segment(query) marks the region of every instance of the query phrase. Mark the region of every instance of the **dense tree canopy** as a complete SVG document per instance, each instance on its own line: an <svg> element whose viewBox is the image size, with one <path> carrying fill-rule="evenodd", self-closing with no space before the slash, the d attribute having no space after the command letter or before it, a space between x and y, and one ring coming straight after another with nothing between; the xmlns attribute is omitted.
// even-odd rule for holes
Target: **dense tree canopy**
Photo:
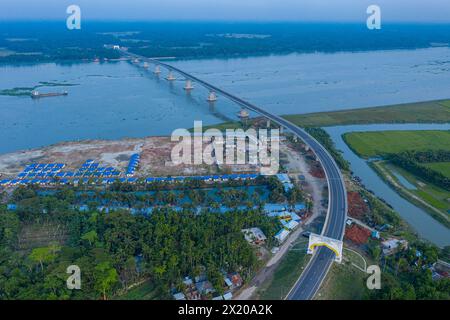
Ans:
<svg viewBox="0 0 450 320"><path fill-rule="evenodd" d="M228 272L239 271L244 278L249 276L259 264L254 251L244 238L240 229L257 226L267 235L270 242L280 226L278 221L265 215L258 208L236 209L220 214L205 209L200 212L188 208L178 211L166 206L154 210L151 215L132 214L127 210L118 210L107 213L95 210L79 211L74 209L72 203L77 198L70 192L64 191L51 195L39 195L35 191L18 188L12 198L17 201L18 207L17 211L7 211L3 208L0 213L0 299L107 299L123 291L141 279L149 279L167 295L171 286L177 285L185 275L195 276L204 269L219 293L222 289L222 271ZM20 250L21 229L37 225L44 225L50 228L64 228L66 235L65 239L27 250ZM66 286L66 268L72 264L81 268L82 290L69 290ZM243 197L240 193L226 191L230 202Z"/></svg>

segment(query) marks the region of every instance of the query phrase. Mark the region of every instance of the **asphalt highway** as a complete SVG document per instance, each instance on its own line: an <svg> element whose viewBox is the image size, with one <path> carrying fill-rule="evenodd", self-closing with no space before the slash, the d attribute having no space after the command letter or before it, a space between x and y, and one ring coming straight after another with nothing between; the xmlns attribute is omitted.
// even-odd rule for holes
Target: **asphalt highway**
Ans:
<svg viewBox="0 0 450 320"><path fill-rule="evenodd" d="M331 238L342 240L344 235L346 218L347 218L347 198L346 194L345 183L339 168L333 158L328 152L320 143L301 128L283 118L268 112L221 89L175 67L157 60L137 55L121 50L123 54L135 59L138 59L162 66L179 74L186 78L191 80L220 95L226 97L241 106L247 109L255 112L267 118L288 130L301 139L311 148L321 163L326 175L328 185L329 199L327 216L322 231L322 235ZM285 299L294 300L308 300L313 298L327 274L335 258L335 253L326 247L319 247L316 251L303 272Z"/></svg>

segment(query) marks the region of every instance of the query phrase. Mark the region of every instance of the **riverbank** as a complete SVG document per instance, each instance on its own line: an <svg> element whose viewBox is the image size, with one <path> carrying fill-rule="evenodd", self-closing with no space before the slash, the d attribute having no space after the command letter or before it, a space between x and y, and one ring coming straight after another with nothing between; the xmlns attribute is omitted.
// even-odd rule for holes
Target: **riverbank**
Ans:
<svg viewBox="0 0 450 320"><path fill-rule="evenodd" d="M450 99L434 100L428 101L407 103L394 105L379 106L327 112L320 112L301 114L296 114L282 115L282 117L303 128L316 127L325 127L351 125L388 124L407 124L434 123L438 124L445 123L450 123ZM238 122L225 122L220 124L208 127L214 127L222 130L226 129L243 128L242 124ZM253 121L261 121L259 117L249 120L249 124Z"/></svg>
<svg viewBox="0 0 450 320"><path fill-rule="evenodd" d="M374 107L328 112L311 113L299 115L285 115L283 117L301 127L321 127L343 125L370 124L403 123L446 123L450 122L450 100L437 100L433 101L429 101Z"/></svg>
<svg viewBox="0 0 450 320"><path fill-rule="evenodd" d="M222 122L237 120L238 105L220 97L213 106L205 101L208 92L198 86L188 94L183 90L184 82L182 78L169 83L164 80L165 75L155 76L152 69L139 68L125 61L110 63L85 63L61 65L50 63L30 66L22 63L6 67L0 65L0 71L4 76L0 81L0 89L31 88L41 81L75 83L80 85L69 88L70 96L65 98L35 100L9 96L0 96L0 111L4 116L0 121L0 125L3 129L0 139L0 153L42 146L61 141L80 139L117 139L127 137L143 137L153 135L167 135L177 128L191 128L195 120L202 120L205 126ZM445 93L450 84L446 69L450 48L432 48L431 49L323 54L319 53L247 58L172 61L173 65L237 95L275 114L293 114L340 110L386 104L394 104L414 100L446 99ZM367 65L378 60L380 68L367 70ZM399 74L409 73L408 77L399 79ZM440 61L439 69L433 61ZM444 118L436 114L437 121ZM396 66L395 70L390 67L394 62Z"/></svg>
<svg viewBox="0 0 450 320"><path fill-rule="evenodd" d="M441 168L447 162L441 162L444 158L436 156L439 152L442 156L450 151L450 132L443 130L405 130L401 131L388 130L384 131L364 132L349 132L342 135L342 139L353 152L364 159L381 159L367 162L370 166L379 176L383 180L404 198L423 209L432 216L447 227L450 227L450 222L448 212L450 208L450 193L430 179L430 174L442 174L438 172L434 173L432 165L439 164ZM396 166L388 160L393 156L405 152L420 152L428 155L429 159L423 156L423 161L417 164L426 168L428 175L422 177L404 168ZM432 158L435 153L436 160Z"/></svg>
<svg viewBox="0 0 450 320"><path fill-rule="evenodd" d="M0 62L6 63L19 61L35 62L60 60L106 58L110 59L119 57L116 51L110 49L102 44L115 44L128 47L131 51L151 57L176 56L183 59L214 58L224 58L287 54L296 52L305 53L322 52L326 53L343 52L357 52L373 50L381 50L430 48L437 45L446 46L450 41L448 34L449 26L444 24L439 25L437 33L434 25L409 23L405 24L383 24L383 33L368 37L368 30L354 23L337 23L261 22L234 22L154 21L83 21L83 33L68 34L56 31L61 28L61 21L17 21L9 20L0 23L0 29L3 34ZM164 30L164 37L160 37L161 30ZM339 36L339 42L332 41Z"/></svg>
<svg viewBox="0 0 450 320"><path fill-rule="evenodd" d="M348 261L338 265L334 264L329 274L316 295L315 299L337 299L341 300L350 299L427 299L431 296L435 299L449 299L445 289L440 292L434 291L433 294L422 291L422 282L426 282L436 288L440 287L439 281L431 277L431 273L435 273L435 269L428 267L438 259L445 256L445 251L426 241L411 228L398 214L383 201L374 194L367 190L366 186L358 178L346 175L347 179L347 192L357 192L367 204L366 211L361 218L366 225L371 225L368 234L373 228L375 222L379 226L374 228L380 232L378 236L372 235L361 243L354 243L348 232L352 228L348 226L344 240L345 248L351 248L360 254L365 261L364 265L375 265L382 266L383 273L381 290L367 290L366 281L368 277L360 261L355 265L346 253L344 257ZM401 240L408 244L406 248L398 248L392 252L386 251L383 241L390 240L396 241ZM352 217L352 206L350 201L349 206L349 216ZM410 278L418 279L418 282L411 283ZM417 261L416 257L423 255L422 259ZM425 272L425 268L430 269L430 272ZM399 269L400 262L404 265Z"/></svg>
<svg viewBox="0 0 450 320"><path fill-rule="evenodd" d="M325 129L332 138L336 146L336 149L341 150L345 159L350 162L351 170L365 188L375 194L388 204L418 233L420 237L429 241L440 247L444 247L450 244L450 236L448 228L435 219L421 208L408 201L400 195L383 180L370 166L368 161L360 157L354 152L349 147L342 138L343 134L354 132L361 132L365 131L369 132L388 131L410 131L419 130L423 131L432 130L438 130L445 131L450 129L449 124L386 124L382 125L361 125L345 126L327 127Z"/></svg>
<svg viewBox="0 0 450 320"><path fill-rule="evenodd" d="M434 218L444 225L448 228L450 228L450 222L449 215L443 212L420 197L416 195L403 186L387 167L384 165L383 161L374 161L370 163L371 168L390 186L400 195L408 201L420 207L428 213Z"/></svg>
<svg viewBox="0 0 450 320"><path fill-rule="evenodd" d="M429 215L425 209L420 206L416 206L414 202L410 202L399 194L392 188L370 167L368 162L357 155L358 150L352 150L352 146L344 142L342 136L347 133L360 132L368 131L376 137L368 140L377 142L377 150L385 151L389 149L383 146L384 142L388 141L396 143L395 147L390 147L391 150L406 150L417 145L417 134L399 133L403 138L400 142L395 139L384 139L382 134L376 133L379 131L426 131L430 139L426 140L421 147L424 151L432 145L436 149L442 148L439 138L448 135L444 132L449 129L447 124L428 124L424 123L416 124L382 124L354 125L326 127L324 128L337 145L334 151L338 154L342 154L346 161L350 162L351 169L355 176L361 179L366 188L391 205L401 216L421 237L430 241L441 247L445 246L449 244L448 229L446 225L435 219L433 215ZM222 126L230 129L236 126L242 126L238 123L227 123ZM410 114L414 108L410 110L402 106L400 114ZM422 114L426 116L426 104L421 104ZM252 119L249 123L262 120L258 119ZM382 110L391 108L384 106ZM374 148L370 148L370 152L373 153ZM367 145L361 144L366 149ZM439 109L445 106L439 105ZM431 144L427 142L431 139ZM392 108L397 109L395 105Z"/></svg>

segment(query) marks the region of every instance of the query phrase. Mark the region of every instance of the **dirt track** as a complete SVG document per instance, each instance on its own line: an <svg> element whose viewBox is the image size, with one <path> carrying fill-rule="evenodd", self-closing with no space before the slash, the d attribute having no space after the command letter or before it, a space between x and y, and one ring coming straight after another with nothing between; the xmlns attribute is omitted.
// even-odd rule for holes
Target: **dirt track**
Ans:
<svg viewBox="0 0 450 320"><path fill-rule="evenodd" d="M322 192L327 180L314 177L309 173L310 168L303 156L299 154L299 152L282 144L281 150L287 157L288 162L286 165L292 179L298 180L297 176L301 174L305 176L305 180L307 184L306 190L312 194L313 202L313 213L303 225L307 225L314 221L320 214L323 208L321 202L323 199ZM258 288L261 284L270 279L282 259L289 250L293 244L299 237L304 229L301 225L295 231L291 233L287 240L281 245L278 252L272 256L263 268L259 271L248 285L236 295L233 299L238 300L250 300L254 298Z"/></svg>

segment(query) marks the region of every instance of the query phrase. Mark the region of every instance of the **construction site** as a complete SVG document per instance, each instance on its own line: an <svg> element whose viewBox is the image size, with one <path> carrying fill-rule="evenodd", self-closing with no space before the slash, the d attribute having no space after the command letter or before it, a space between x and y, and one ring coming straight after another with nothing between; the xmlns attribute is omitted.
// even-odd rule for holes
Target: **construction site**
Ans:
<svg viewBox="0 0 450 320"><path fill-rule="evenodd" d="M133 154L140 154L139 170L135 173L135 177L156 176L197 175L242 172L257 172L258 166L242 165L228 165L224 166L200 164L171 164L171 153L176 143L171 141L169 137L149 137L140 139L126 139L117 141L99 140L90 140L78 142L65 142L38 149L22 151L0 155L0 178L5 179L17 176L23 168L32 163L65 163L65 169L74 171L78 168L88 159L93 159L105 167L113 167L117 170L125 172L129 164L130 158Z"/></svg>

